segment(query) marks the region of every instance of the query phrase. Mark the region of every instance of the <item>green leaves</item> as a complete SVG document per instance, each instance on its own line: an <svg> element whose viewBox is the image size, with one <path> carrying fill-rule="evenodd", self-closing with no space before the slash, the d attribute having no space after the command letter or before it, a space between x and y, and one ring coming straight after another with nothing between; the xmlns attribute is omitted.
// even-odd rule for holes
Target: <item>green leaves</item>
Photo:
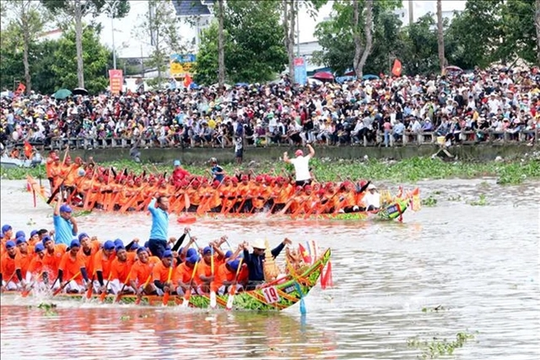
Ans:
<svg viewBox="0 0 540 360"><path fill-rule="evenodd" d="M244 1L232 0L227 2L224 13L225 63L227 71L228 80L233 83L240 82L263 82L272 79L275 74L284 70L284 65L287 61L286 51L282 42L284 35L280 22L279 3L275 1ZM217 24L213 24L203 32L197 59L195 82L208 85L217 82L218 59L217 55L218 43L218 29Z"/></svg>

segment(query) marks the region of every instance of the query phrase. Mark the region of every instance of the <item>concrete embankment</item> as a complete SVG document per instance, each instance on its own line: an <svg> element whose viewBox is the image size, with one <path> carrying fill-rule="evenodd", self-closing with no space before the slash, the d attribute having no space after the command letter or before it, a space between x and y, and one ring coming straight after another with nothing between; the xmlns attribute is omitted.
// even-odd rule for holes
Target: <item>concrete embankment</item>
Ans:
<svg viewBox="0 0 540 360"><path fill-rule="evenodd" d="M436 145L413 146L409 145L400 147L369 147L347 146L338 147L320 146L315 146L316 156L320 158L341 159L363 159L366 155L371 159L394 159L398 160L415 157L429 157L437 153L442 157L449 157ZM148 149L140 149L141 153L140 157L143 162L164 163L179 159L186 164L194 164L207 162L210 157L216 157L220 163L234 162L234 151L230 148L190 148L186 149L174 148L150 148ZM454 146L446 149L450 155L464 161L490 161L499 156L507 160L518 159L531 152L537 151L538 147L533 147L517 145L474 145ZM255 161L277 161L283 156L283 152L288 151L290 156L294 156L294 152L297 148L286 146L271 146L267 147L247 147L244 151L244 162ZM125 148L101 149L84 150L78 149L70 150L72 157L80 156L86 159L91 156L98 162L112 161L130 158L129 149Z"/></svg>

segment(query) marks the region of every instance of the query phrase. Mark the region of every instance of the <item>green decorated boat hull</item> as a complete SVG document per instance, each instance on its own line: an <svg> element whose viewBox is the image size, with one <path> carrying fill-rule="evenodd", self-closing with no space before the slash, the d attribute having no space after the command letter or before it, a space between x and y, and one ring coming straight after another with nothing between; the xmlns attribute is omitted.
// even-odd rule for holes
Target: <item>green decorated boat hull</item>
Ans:
<svg viewBox="0 0 540 360"><path fill-rule="evenodd" d="M272 284L273 283L265 284L262 288L254 290L238 292L234 297L233 310L276 311L283 310L295 304L308 294L309 292L317 283L325 266L331 258L331 250L327 249L324 253L315 263L296 274L289 274L278 283ZM189 306L193 308L205 309L210 307L210 299L208 295L200 295L192 294L189 301ZM95 302L99 301L99 295L93 295L91 299L87 299L84 294L59 294L51 299L57 300L74 300ZM158 306L162 306L163 300L161 296L143 296L139 305ZM137 300L136 295L123 295L120 300L120 304L135 304ZM183 297L179 296L170 296L167 306L177 306L183 304ZM225 309L228 301L228 295L221 296L217 295L217 308ZM105 303L111 303L115 302L116 296L112 295L108 295L103 301ZM17 296L21 294L17 292L5 292L2 296L8 295L13 296ZM302 294L297 290L301 290Z"/></svg>

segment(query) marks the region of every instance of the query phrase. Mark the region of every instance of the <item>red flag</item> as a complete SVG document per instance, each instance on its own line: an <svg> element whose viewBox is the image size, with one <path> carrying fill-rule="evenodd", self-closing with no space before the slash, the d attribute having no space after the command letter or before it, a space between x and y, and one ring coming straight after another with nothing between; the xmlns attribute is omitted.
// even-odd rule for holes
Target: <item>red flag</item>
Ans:
<svg viewBox="0 0 540 360"><path fill-rule="evenodd" d="M26 140L24 142L24 153L27 158L30 159L32 155L33 150L33 146Z"/></svg>
<svg viewBox="0 0 540 360"><path fill-rule="evenodd" d="M311 264L311 257L306 249L300 244L298 244L300 253L301 254L303 259L306 264Z"/></svg>
<svg viewBox="0 0 540 360"><path fill-rule="evenodd" d="M184 87L188 88L193 82L193 81L190 75L188 74L190 73L186 73L184 81Z"/></svg>
<svg viewBox="0 0 540 360"><path fill-rule="evenodd" d="M333 287L332 269L331 262L330 260L327 264L326 269L326 271L323 276L323 274L321 274L321 286L324 290L326 287L326 286ZM324 287L323 285L324 283Z"/></svg>
<svg viewBox="0 0 540 360"><path fill-rule="evenodd" d="M17 86L16 94L20 94L24 93L24 92L26 88L26 87L23 83L19 83L18 88Z"/></svg>
<svg viewBox="0 0 540 360"><path fill-rule="evenodd" d="M401 76L402 70L402 65L399 59L396 58L394 61L394 63L392 69L392 74L395 76Z"/></svg>

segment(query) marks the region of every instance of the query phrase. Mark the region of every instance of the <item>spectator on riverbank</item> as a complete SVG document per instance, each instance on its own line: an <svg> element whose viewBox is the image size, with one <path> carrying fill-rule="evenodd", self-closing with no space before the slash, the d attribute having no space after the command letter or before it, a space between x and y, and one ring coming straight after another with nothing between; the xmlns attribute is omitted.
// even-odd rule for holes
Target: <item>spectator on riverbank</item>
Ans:
<svg viewBox="0 0 540 360"><path fill-rule="evenodd" d="M372 80L349 81L342 84L328 83L306 86L293 86L282 83L237 86L226 89L203 87L197 90L178 89L145 93L103 94L92 96L74 96L61 101L45 95L6 97L0 99L0 142L7 147L27 140L34 144L50 145L52 139L86 138L90 148L114 138L143 139L148 146L177 147L217 147L234 146L235 136L243 137L246 145L265 146L269 142L303 146L306 142L317 141L337 145L351 145L355 143L375 145L389 145L388 135L393 134L396 138L437 129L456 118L460 133L450 139L453 143L465 140L483 141L487 139L487 130L510 134L508 139L534 141L534 130L539 126L540 110L540 77L535 68L530 71L516 71L505 69L478 70L459 76L448 77L444 76L384 77Z"/></svg>

